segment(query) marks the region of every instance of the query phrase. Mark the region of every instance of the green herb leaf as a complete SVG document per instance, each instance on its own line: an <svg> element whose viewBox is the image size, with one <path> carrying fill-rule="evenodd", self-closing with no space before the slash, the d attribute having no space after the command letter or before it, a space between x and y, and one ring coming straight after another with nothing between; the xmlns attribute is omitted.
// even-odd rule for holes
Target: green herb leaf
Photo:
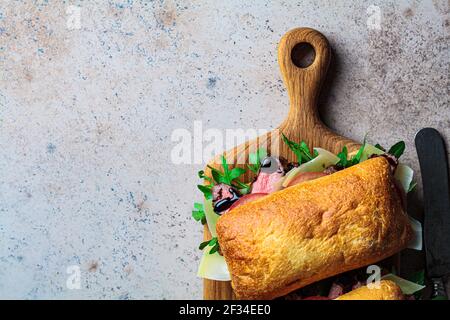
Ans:
<svg viewBox="0 0 450 320"><path fill-rule="evenodd" d="M310 152L308 145L307 145L303 140L300 144L301 149L306 156L307 160L309 161L313 159L313 157Z"/></svg>
<svg viewBox="0 0 450 320"><path fill-rule="evenodd" d="M222 165L224 172L223 176L224 176L226 182L223 183L230 184L231 184L230 176L230 172L229 167L226 160L225 156L222 155Z"/></svg>
<svg viewBox="0 0 450 320"><path fill-rule="evenodd" d="M256 165L247 164L247 166L253 173L258 174L259 168L259 167L260 166Z"/></svg>
<svg viewBox="0 0 450 320"><path fill-rule="evenodd" d="M377 143L374 147L385 152L387 150L379 144Z"/></svg>
<svg viewBox="0 0 450 320"><path fill-rule="evenodd" d="M199 249L202 250L207 246L208 246L208 245L210 241L209 240L207 241L202 242L199 246Z"/></svg>
<svg viewBox="0 0 450 320"><path fill-rule="evenodd" d="M318 151L314 149L313 156L315 158L319 155Z"/></svg>
<svg viewBox="0 0 450 320"><path fill-rule="evenodd" d="M252 164L256 164L256 165L260 164L261 160L267 156L267 150L262 148L260 148L254 153L250 153L249 156L249 163Z"/></svg>
<svg viewBox="0 0 450 320"><path fill-rule="evenodd" d="M359 164L363 153L366 145L366 138L365 136L363 144L360 148L357 153L354 157L352 157L351 161L351 165L354 165Z"/></svg>
<svg viewBox="0 0 450 320"><path fill-rule="evenodd" d="M220 249L217 237L215 237L210 240L203 242L199 245L199 249L202 250L207 246L211 246L212 247L209 252L209 254L213 254L219 251L219 247Z"/></svg>
<svg viewBox="0 0 450 320"><path fill-rule="evenodd" d="M222 157L222 161L223 173L216 169L208 165L208 167L211 171L214 180L218 183L223 183L232 186L232 182L246 172L246 170L242 168L234 168L230 171L228 164L226 163L226 159L223 155Z"/></svg>
<svg viewBox="0 0 450 320"><path fill-rule="evenodd" d="M212 193L211 186L197 185L198 189L203 193L206 200L211 200L212 198Z"/></svg>
<svg viewBox="0 0 450 320"><path fill-rule="evenodd" d="M258 152L254 153L250 153L249 156L249 163L255 165L257 165L259 161L258 156Z"/></svg>
<svg viewBox="0 0 450 320"><path fill-rule="evenodd" d="M247 171L245 169L236 167L232 169L229 175L230 181L232 181L238 178Z"/></svg>
<svg viewBox="0 0 450 320"><path fill-rule="evenodd" d="M199 203L194 203L194 209L192 212L192 217L197 221L201 221L202 225L206 223L206 216L204 210L203 204Z"/></svg>
<svg viewBox="0 0 450 320"><path fill-rule="evenodd" d="M257 151L259 160L259 163L268 155L267 150L263 148L259 148Z"/></svg>
<svg viewBox="0 0 450 320"><path fill-rule="evenodd" d="M214 245L218 242L218 238L216 237L214 237L210 240L209 245L209 246L213 246Z"/></svg>
<svg viewBox="0 0 450 320"><path fill-rule="evenodd" d="M394 145L389 149L388 153L392 155L398 159L399 159L402 154L404 153L406 146L404 141L400 141Z"/></svg>
<svg viewBox="0 0 450 320"><path fill-rule="evenodd" d="M249 164L247 166L250 170L256 174L259 172L261 164L262 159L264 159L267 155L267 151L264 149L261 148L257 150L256 153L250 153L249 156Z"/></svg>
<svg viewBox="0 0 450 320"><path fill-rule="evenodd" d="M197 221L201 221L205 216L205 212L201 211L198 211L192 210L192 218L194 218L196 222Z"/></svg>
<svg viewBox="0 0 450 320"><path fill-rule="evenodd" d="M340 160L337 164L339 166L346 168L348 165L348 158L347 160L348 155L348 151L346 146L344 146L342 150L337 156Z"/></svg>
<svg viewBox="0 0 450 320"><path fill-rule="evenodd" d="M290 140L283 134L282 135L283 140L294 153L297 157L298 163L301 164L302 162L302 156L300 150L300 146L294 142Z"/></svg>
<svg viewBox="0 0 450 320"><path fill-rule="evenodd" d="M205 215L204 211L192 211L192 217L197 221L201 221L205 216Z"/></svg>
<svg viewBox="0 0 450 320"><path fill-rule="evenodd" d="M209 254L213 254L217 252L218 252L219 248L219 244L217 244L219 243L215 244L211 250L210 249Z"/></svg>
<svg viewBox="0 0 450 320"><path fill-rule="evenodd" d="M214 185L214 183L213 179L209 178L211 177L206 176L203 170L202 170L198 172L198 175L200 179L202 179L207 180L210 184Z"/></svg>
<svg viewBox="0 0 450 320"><path fill-rule="evenodd" d="M211 173L216 183L226 183L226 180L223 174L218 170L210 166L207 167L211 170Z"/></svg>
<svg viewBox="0 0 450 320"><path fill-rule="evenodd" d="M294 142L290 140L283 134L282 135L283 140L294 153L297 157L297 160L299 164L301 164L309 161L313 159L317 155L319 154L315 153L314 152L314 156L312 155L311 154L309 148L305 142L303 141L299 144Z"/></svg>
<svg viewBox="0 0 450 320"><path fill-rule="evenodd" d="M362 145L358 151L356 155L354 155L350 160L346 159L348 158L348 150L346 146L344 146L342 150L337 156L340 160L337 164L339 166L344 167L342 168L347 168L360 163L364 150L366 146L366 136Z"/></svg>

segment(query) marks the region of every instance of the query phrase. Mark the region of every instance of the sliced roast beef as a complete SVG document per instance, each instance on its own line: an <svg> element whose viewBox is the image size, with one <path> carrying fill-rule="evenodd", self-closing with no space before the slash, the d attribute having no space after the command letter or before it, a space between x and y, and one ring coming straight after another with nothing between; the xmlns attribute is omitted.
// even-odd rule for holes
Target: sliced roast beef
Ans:
<svg viewBox="0 0 450 320"><path fill-rule="evenodd" d="M278 183L283 177L283 175L279 173L275 173L269 174L262 172L260 172L257 178L253 184L252 185L252 192L250 193L271 193L279 190Z"/></svg>
<svg viewBox="0 0 450 320"><path fill-rule="evenodd" d="M266 157L261 163L261 168L259 173L256 179L252 185L252 193L271 193L279 190L280 185L280 181L283 177L285 175L285 171L283 163L285 162L284 159L280 159L275 157Z"/></svg>
<svg viewBox="0 0 450 320"><path fill-rule="evenodd" d="M335 299L344 294L345 292L344 286L336 282L334 282L331 287L329 293L328 298L331 299Z"/></svg>
<svg viewBox="0 0 450 320"><path fill-rule="evenodd" d="M337 165L334 165L330 166L323 171L323 173L327 174L328 175L332 174L344 169L343 167Z"/></svg>
<svg viewBox="0 0 450 320"><path fill-rule="evenodd" d="M218 214L222 214L227 210L238 200L239 200L240 196L239 192L232 187L228 185L222 183L222 184L215 185L212 189L213 200L212 204L213 204L214 211Z"/></svg>

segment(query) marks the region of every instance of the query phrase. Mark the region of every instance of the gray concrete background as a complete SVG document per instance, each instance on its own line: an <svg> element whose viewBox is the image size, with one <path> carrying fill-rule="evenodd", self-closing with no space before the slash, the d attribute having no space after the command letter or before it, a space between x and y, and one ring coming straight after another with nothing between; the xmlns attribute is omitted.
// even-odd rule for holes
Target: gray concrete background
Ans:
<svg viewBox="0 0 450 320"><path fill-rule="evenodd" d="M276 58L276 46L281 36L292 27L309 26L324 32L333 47L334 57L321 109L325 122L340 133L360 141L367 132L370 142L390 145L402 138L408 143L404 161L418 169L413 140L416 130L430 125L440 130L448 143L450 136L450 117L448 88L449 38L448 1L183 1L151 2L131 1L2 1L0 5L0 298L61 298L166 299L201 298L201 282L195 275L200 253L196 248L201 239L201 227L189 217L193 202L202 198L195 188L197 172L203 165L174 165L170 163L171 135L176 127L192 130L195 119L203 122L203 128L275 128L287 113L287 94L281 81ZM79 266L81 271L81 290L71 290L66 287L67 266ZM66 28L68 5L81 6L81 29ZM370 30L367 25L370 5L378 6L381 13L381 30Z"/></svg>

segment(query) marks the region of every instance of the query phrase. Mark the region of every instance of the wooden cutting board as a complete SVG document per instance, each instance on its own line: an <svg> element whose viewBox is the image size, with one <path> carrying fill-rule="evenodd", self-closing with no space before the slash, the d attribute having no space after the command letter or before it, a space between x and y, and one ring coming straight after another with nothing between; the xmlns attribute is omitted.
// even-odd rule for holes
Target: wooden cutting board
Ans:
<svg viewBox="0 0 450 320"><path fill-rule="evenodd" d="M281 155L289 161L295 161L296 157L290 149L279 138L280 133L284 133L289 139L298 142L304 140L311 149L315 147L321 147L336 154L342 150L343 146L347 146L350 152L357 150L361 145L356 142L335 133L325 126L320 119L317 106L320 90L325 78L330 63L331 51L327 39L318 31L308 28L297 28L286 33L280 41L278 51L278 60L280 68L290 101L290 109L287 117L278 129L224 152L230 167L245 167L244 161L248 161L248 153L256 151L258 147L265 147L270 155ZM204 299L213 300L226 300L235 299L230 282L224 282L208 280L204 280ZM298 61L305 52L306 43L311 45L315 52L314 62L306 67L298 67ZM244 183L254 180L254 174L248 169L242 180ZM210 166L220 169L219 155L210 162ZM205 240L209 240L211 236L206 225L204 235ZM211 175L210 169L206 168L204 173ZM236 165L232 163L241 163Z"/></svg>

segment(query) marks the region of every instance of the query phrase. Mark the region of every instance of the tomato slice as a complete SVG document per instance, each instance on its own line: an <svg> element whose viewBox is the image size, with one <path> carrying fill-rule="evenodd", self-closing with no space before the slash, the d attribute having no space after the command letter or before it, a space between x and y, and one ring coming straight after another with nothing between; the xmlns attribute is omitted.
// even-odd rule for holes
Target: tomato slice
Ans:
<svg viewBox="0 0 450 320"><path fill-rule="evenodd" d="M268 195L267 193L256 193L252 194L248 194L243 196L238 200L230 207L228 211L230 211L235 208L246 203L257 200L258 199L264 197Z"/></svg>
<svg viewBox="0 0 450 320"><path fill-rule="evenodd" d="M326 174L322 172L301 172L303 173L299 173L295 178L293 178L287 187L290 187L300 183L312 180L326 176L328 174Z"/></svg>

